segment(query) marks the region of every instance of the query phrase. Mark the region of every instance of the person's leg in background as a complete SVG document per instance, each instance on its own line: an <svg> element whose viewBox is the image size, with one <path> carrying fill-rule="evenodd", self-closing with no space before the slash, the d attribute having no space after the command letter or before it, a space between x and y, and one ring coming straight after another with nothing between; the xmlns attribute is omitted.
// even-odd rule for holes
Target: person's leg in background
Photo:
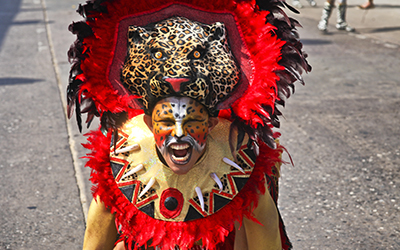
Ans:
<svg viewBox="0 0 400 250"><path fill-rule="evenodd" d="M347 4L346 0L338 0L337 13L337 21L336 28L339 30L344 30L348 32L354 32L355 30L355 29L347 24L346 19Z"/></svg>
<svg viewBox="0 0 400 250"><path fill-rule="evenodd" d="M324 4L324 6L322 12L321 19L318 25L318 29L324 32L328 31L327 30L327 27L330 16L331 16L332 10L334 6L334 0L327 0Z"/></svg>

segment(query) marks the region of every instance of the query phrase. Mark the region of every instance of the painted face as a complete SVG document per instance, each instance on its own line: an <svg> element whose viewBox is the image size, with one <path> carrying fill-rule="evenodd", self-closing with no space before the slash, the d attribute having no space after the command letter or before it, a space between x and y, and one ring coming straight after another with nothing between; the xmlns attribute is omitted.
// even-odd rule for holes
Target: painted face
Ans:
<svg viewBox="0 0 400 250"><path fill-rule="evenodd" d="M204 152L206 144L207 137L209 130L209 116L204 106L190 98L186 97L169 97L158 102L155 106L152 113L152 128L156 143L158 148L165 160L168 166L177 174L185 174L191 169Z"/></svg>

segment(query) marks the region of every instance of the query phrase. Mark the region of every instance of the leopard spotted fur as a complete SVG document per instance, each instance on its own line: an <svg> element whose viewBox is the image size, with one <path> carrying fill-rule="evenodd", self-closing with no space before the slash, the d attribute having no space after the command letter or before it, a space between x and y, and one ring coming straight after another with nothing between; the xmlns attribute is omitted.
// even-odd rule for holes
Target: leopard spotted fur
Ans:
<svg viewBox="0 0 400 250"><path fill-rule="evenodd" d="M141 97L145 110L149 110L156 101L168 96L185 96L190 97L200 102L210 110L214 109L217 104L225 99L233 91L239 80L239 70L234 57L231 52L228 43L224 24L219 22L209 25L193 21L183 17L173 17L146 27L129 26L128 35L128 52L122 72L122 81L127 89L133 94ZM180 88L177 92L166 79L171 78L184 78L189 80L180 84Z"/></svg>

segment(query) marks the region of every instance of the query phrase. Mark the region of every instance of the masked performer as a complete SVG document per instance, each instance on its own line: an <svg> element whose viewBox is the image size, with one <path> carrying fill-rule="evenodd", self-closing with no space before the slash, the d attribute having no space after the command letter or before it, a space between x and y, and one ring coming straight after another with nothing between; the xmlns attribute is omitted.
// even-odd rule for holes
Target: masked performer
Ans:
<svg viewBox="0 0 400 250"><path fill-rule="evenodd" d="M74 104L79 127L82 112L87 112L89 125L95 115L100 116L101 128L89 134L87 148L92 149L87 166L92 168L91 179L94 184L93 192L95 198L90 207L84 245L84 249L112 249L119 230L119 240L128 249L267 249L290 249L291 245L287 237L277 208L278 184L282 148L277 142L278 133L271 130L279 125L277 104L283 105L295 81L302 81L301 72L311 70L302 51L302 46L295 31L296 21L287 17L281 8L287 5L282 0L251 1L243 0L193 1L153 0L143 1L121 0L108 1L97 0L79 7L78 11L87 20L71 24L70 30L79 37L69 51L72 66L68 91L68 115L72 114Z"/></svg>

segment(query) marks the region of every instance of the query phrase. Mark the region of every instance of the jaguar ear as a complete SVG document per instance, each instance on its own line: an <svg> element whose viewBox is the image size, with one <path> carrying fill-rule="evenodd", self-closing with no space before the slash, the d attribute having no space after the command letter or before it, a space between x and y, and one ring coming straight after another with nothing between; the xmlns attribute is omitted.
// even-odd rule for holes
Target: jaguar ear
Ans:
<svg viewBox="0 0 400 250"><path fill-rule="evenodd" d="M215 40L222 40L226 38L226 29L224 24L220 22L215 22L217 23L214 23L209 26L211 34L210 36L210 40L214 41Z"/></svg>
<svg viewBox="0 0 400 250"><path fill-rule="evenodd" d="M129 26L128 33L128 40L130 44L135 43L135 44L139 43L144 39L148 38L150 35L148 31L144 28L137 26Z"/></svg>

